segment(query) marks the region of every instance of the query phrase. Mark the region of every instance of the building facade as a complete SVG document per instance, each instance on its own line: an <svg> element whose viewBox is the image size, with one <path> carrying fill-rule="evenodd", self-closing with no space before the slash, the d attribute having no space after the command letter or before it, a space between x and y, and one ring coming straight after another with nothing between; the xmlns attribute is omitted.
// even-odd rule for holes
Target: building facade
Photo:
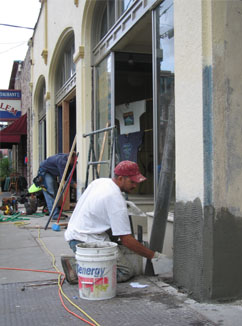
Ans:
<svg viewBox="0 0 242 326"><path fill-rule="evenodd" d="M42 0L42 6L32 40L31 51L31 71L32 103L31 121L32 129L32 174L36 173L41 160L58 152L68 152L75 138L79 161L77 169L78 198L85 186L90 138L87 134L96 130L105 130L92 137L96 160L115 163L123 159L135 160L148 180L137 188L136 198L156 204L170 105L175 100L175 190L172 197L175 215L174 226L174 279L177 284L186 288L199 300L242 297L242 266L239 253L242 249L242 238L240 232L242 223L241 188L242 174L241 161L242 151L240 138L242 121L240 84L241 80L240 60L242 49L240 38L242 5L241 1L191 0L126 0L120 1ZM107 164L99 164L98 171L100 176L107 177L111 173Z"/></svg>

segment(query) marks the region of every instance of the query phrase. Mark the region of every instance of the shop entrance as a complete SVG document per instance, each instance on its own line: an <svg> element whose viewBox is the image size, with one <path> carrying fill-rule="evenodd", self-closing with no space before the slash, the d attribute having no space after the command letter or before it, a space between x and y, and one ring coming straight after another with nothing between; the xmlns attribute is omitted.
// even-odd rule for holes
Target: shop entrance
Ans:
<svg viewBox="0 0 242 326"><path fill-rule="evenodd" d="M57 145L58 153L69 153L76 134L76 97L73 95L61 102L57 107ZM67 196L65 204L64 209L70 209L70 202L76 202L76 190L72 188L70 190L70 196ZM73 180L76 180L76 170L73 176ZM70 173L70 168L67 172Z"/></svg>
<svg viewBox="0 0 242 326"><path fill-rule="evenodd" d="M153 172L154 160L153 131L153 87L152 44L152 17L151 12L147 12L120 41L114 48L115 54L115 123L117 126L117 150L120 160L127 159L137 162L141 171L148 179L139 185L134 192L133 195L145 197L153 202L154 186L154 170Z"/></svg>
<svg viewBox="0 0 242 326"><path fill-rule="evenodd" d="M162 169L162 162L168 118L169 106L173 97L174 81L174 41L173 4L172 0L168 0L151 10L147 11L134 25L123 34L119 41L115 44L104 54L105 42L100 42L93 52L95 59L99 59L94 66L95 104L95 112L94 121L96 122L95 129L100 129L112 125L117 126L116 158L115 162L127 159L138 162L141 172L149 179L137 187L135 195L139 195L143 199L145 195L152 200L156 200L160 173ZM98 148L103 144L102 139L98 139L96 143ZM106 176L104 169L101 169L101 176ZM111 142L106 142L107 148ZM115 39L115 32L113 32L113 39ZM108 151L104 151L103 158ZM120 20L119 25L123 26ZM118 26L114 31L118 31Z"/></svg>
<svg viewBox="0 0 242 326"><path fill-rule="evenodd" d="M152 89L152 54L133 53L115 52L115 124L117 127L117 146L116 150L119 161L124 160L129 160L137 162L141 171L148 179L139 185L135 190L135 194L149 195L153 195L153 112Z"/></svg>
<svg viewBox="0 0 242 326"><path fill-rule="evenodd" d="M114 124L117 132L114 165L123 160L129 160L137 162L141 171L148 179L138 186L135 190L132 195L146 197L153 203L154 187L154 177L153 168L154 164L153 127L153 89L152 38L152 18L151 11L144 15L126 35L113 47L111 52L101 61L95 65L94 73L95 97L95 130L101 129ZM97 157L100 157L101 148L104 143L101 134L96 141ZM110 141L106 141L104 151L102 151L102 159L108 159ZM100 176L108 176L108 171L103 165L100 170Z"/></svg>

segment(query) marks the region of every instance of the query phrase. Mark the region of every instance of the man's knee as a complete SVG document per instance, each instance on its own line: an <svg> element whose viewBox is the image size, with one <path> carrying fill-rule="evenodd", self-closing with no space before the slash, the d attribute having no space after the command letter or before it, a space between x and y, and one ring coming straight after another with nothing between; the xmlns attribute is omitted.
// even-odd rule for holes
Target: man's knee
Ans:
<svg viewBox="0 0 242 326"><path fill-rule="evenodd" d="M119 283L127 281L135 275L133 266L132 265L125 255L123 247L119 245L118 248L117 270L117 282Z"/></svg>

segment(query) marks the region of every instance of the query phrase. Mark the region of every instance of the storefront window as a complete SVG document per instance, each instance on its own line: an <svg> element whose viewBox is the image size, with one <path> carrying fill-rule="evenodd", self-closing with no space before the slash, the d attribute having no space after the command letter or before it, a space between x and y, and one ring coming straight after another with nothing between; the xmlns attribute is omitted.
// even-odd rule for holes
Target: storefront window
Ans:
<svg viewBox="0 0 242 326"><path fill-rule="evenodd" d="M101 30L100 28L101 33L99 39L99 40L108 32L118 19L131 5L134 1L135 0L121 0L117 1L113 0L105 0L107 1L97 2L97 6L96 9L98 17L100 17L100 12L103 12L101 20Z"/></svg>
<svg viewBox="0 0 242 326"><path fill-rule="evenodd" d="M46 91L45 81L43 79L42 86L41 84L38 100L38 110L39 130L39 162L44 161L42 160L46 159L46 103L44 98Z"/></svg>
<svg viewBox="0 0 242 326"><path fill-rule="evenodd" d="M165 139L167 123L168 121L168 112L170 103L174 95L174 33L173 10L173 0L166 0L154 10L153 14L154 38L153 51L154 61L153 59L154 67L154 106L156 114L154 120L155 134L155 167L156 165L155 174L155 195L157 190L159 176L160 172Z"/></svg>
<svg viewBox="0 0 242 326"><path fill-rule="evenodd" d="M96 123L95 130L98 130L109 127L111 124L111 111L112 101L111 97L112 81L111 68L112 56L110 55L99 64L95 68L96 92ZM95 143L96 155L97 155L96 159L101 161L110 160L110 144L111 142L110 137L110 133L106 134L103 132L95 136ZM109 176L109 165L100 165L100 176Z"/></svg>

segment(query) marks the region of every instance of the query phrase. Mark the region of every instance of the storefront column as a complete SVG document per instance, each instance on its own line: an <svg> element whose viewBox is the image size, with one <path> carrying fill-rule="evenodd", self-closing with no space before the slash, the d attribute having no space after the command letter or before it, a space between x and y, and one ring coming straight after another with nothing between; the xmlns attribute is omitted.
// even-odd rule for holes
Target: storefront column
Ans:
<svg viewBox="0 0 242 326"><path fill-rule="evenodd" d="M77 124L76 128L77 142L77 151L79 154L78 162L77 185L77 200L81 195L85 184L87 161L87 156L89 143L86 138L82 135L91 131L91 123L92 119L91 114L92 109L91 92L92 87L91 82L91 70L86 68L86 64L84 64L84 47L80 47L75 59L76 69L76 94L80 94L76 98L76 118ZM85 54L86 56L86 49Z"/></svg>
<svg viewBox="0 0 242 326"><path fill-rule="evenodd" d="M52 100L51 98L47 100L46 101L46 137L47 145L46 143L47 149L47 153L46 157L48 157L55 154L56 152L56 132L55 113L55 106L54 102L52 105Z"/></svg>
<svg viewBox="0 0 242 326"><path fill-rule="evenodd" d="M240 63L242 55L242 42L238 40L242 27L241 15L242 5L241 1L232 1L175 0L174 14L175 24L175 55L176 143L176 198L174 236L174 279L177 284L186 288L191 292L194 298L200 300L237 298L242 297L242 265L241 261L242 245L242 238L241 234L242 226L242 159L241 130L242 120L240 104L242 100L241 91L241 74Z"/></svg>

